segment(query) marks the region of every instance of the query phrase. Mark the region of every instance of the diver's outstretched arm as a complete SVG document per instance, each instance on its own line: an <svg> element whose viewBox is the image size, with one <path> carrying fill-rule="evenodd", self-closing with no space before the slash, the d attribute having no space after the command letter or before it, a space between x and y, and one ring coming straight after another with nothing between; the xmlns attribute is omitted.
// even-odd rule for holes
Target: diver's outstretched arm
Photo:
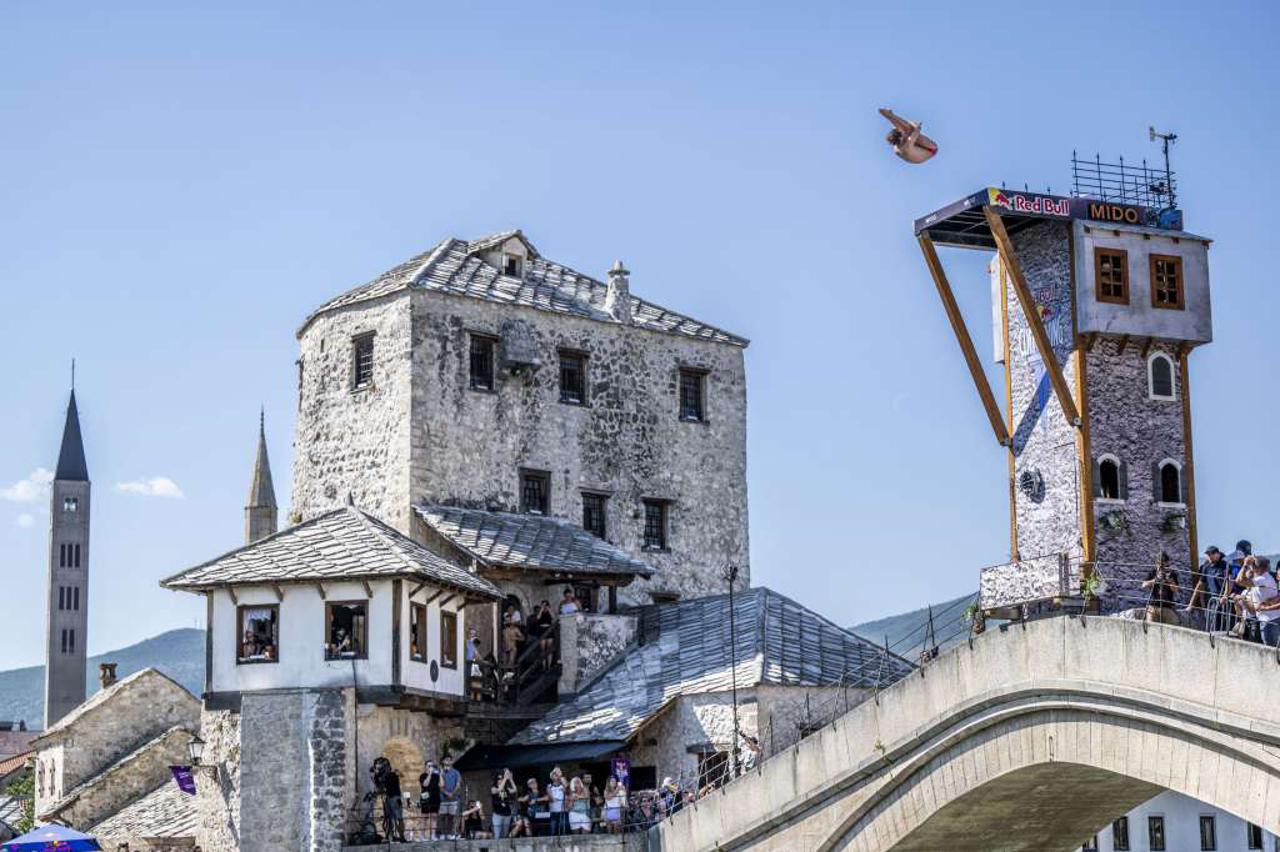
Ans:
<svg viewBox="0 0 1280 852"><path fill-rule="evenodd" d="M878 112L893 124L895 128L905 134L919 133L921 125L919 123L910 121L899 117L887 108L880 108Z"/></svg>

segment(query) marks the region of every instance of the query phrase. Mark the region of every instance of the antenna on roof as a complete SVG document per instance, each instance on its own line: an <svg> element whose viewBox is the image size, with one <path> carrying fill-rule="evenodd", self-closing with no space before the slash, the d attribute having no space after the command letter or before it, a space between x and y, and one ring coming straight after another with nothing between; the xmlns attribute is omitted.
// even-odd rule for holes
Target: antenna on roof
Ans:
<svg viewBox="0 0 1280 852"><path fill-rule="evenodd" d="M1176 207L1176 199L1172 177L1170 158L1170 145L1176 142L1178 137L1176 133L1168 132L1158 132L1153 125L1149 127L1149 141L1161 140L1166 170L1165 183L1163 189L1167 194L1170 208Z"/></svg>

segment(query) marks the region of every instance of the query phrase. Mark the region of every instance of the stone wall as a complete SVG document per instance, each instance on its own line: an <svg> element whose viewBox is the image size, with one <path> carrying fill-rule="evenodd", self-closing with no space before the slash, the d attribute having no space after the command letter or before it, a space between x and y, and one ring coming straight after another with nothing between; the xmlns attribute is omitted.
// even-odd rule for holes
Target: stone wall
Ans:
<svg viewBox="0 0 1280 852"><path fill-rule="evenodd" d="M355 704L351 689L245 693L241 703L240 851L249 852L287 849L320 852L342 848L348 804L354 800L355 761L353 752Z"/></svg>
<svg viewBox="0 0 1280 852"><path fill-rule="evenodd" d="M721 692L679 696L665 711L637 734L631 754L633 766L656 766L659 783L666 776L682 779L686 785L696 780L699 753L731 751L733 739L733 708L731 692ZM753 736L759 735L757 691L751 687L738 690L739 729L744 733Z"/></svg>
<svg viewBox="0 0 1280 852"><path fill-rule="evenodd" d="M289 522L295 523L346 503L349 492L355 504L405 533L409 532L409 418L410 307L407 293L330 312L315 319L300 338L299 399L294 445L292 504ZM353 391L353 338L370 332L374 333L374 362L372 387Z"/></svg>
<svg viewBox="0 0 1280 852"><path fill-rule="evenodd" d="M416 800L420 791L418 780L428 759L439 761L447 751L457 758L465 749L461 747L464 737L461 718L437 717L424 712L360 704L357 715L358 729L358 756L356 796L358 800L371 790L369 768L377 757L386 756L401 778L402 790Z"/></svg>
<svg viewBox="0 0 1280 852"><path fill-rule="evenodd" d="M230 711L205 711L201 717L200 738L206 742L203 763L206 768L196 770L197 841L203 852L238 852L241 822L240 797L241 771L240 714Z"/></svg>
<svg viewBox="0 0 1280 852"><path fill-rule="evenodd" d="M1185 392L1175 367L1174 374L1175 400L1152 400L1149 395L1148 357L1161 351L1177 365L1177 353L1168 345L1153 345L1145 356L1143 345L1130 341L1121 352L1119 340L1099 339L1087 357L1091 450L1095 460L1108 453L1121 461L1126 485L1123 502L1096 502L1099 573L1108 578L1108 594L1103 597L1107 612L1141 605L1145 597L1138 586L1163 551L1169 555L1184 587L1184 596L1189 589L1190 547L1185 508L1159 506L1153 466L1168 458L1185 465L1185 444L1182 397Z"/></svg>
<svg viewBox="0 0 1280 852"><path fill-rule="evenodd" d="M165 783L171 781L170 765L181 765L189 762L187 744L192 738L192 733L182 728L174 728L123 760L113 765L92 784L81 790L69 804L59 809L56 817L59 821L81 829L88 829Z"/></svg>
<svg viewBox="0 0 1280 852"><path fill-rule="evenodd" d="M789 747L846 712L873 694L874 690L834 687L830 686L812 687L761 684L756 690L759 723L758 736L764 758ZM756 735L756 731L745 731L749 734Z"/></svg>
<svg viewBox="0 0 1280 852"><path fill-rule="evenodd" d="M745 435L746 389L742 348L628 326L426 291L413 292L413 359L412 498L490 508L519 509L519 472L522 467L551 473L550 513L580 523L582 490L608 493L607 528L609 540L655 565L660 573L619 592L623 602L647 601L646 591L664 591L692 597L719 590L718 570L728 560L738 563L749 583ZM499 337L510 320L523 321L544 366L516 376L495 368L496 384L492 393L469 388L469 332ZM587 354L587 404L570 406L559 401L558 350L570 349ZM706 370L706 423L682 422L678 416L678 370L682 365ZM668 552L648 552L642 548L644 498L671 499Z"/></svg>
<svg viewBox="0 0 1280 852"><path fill-rule="evenodd" d="M582 688L617 659L619 654L635 642L639 620L638 616L626 614L578 614L560 618L561 660L562 668L558 687L561 699L578 693Z"/></svg>
<svg viewBox="0 0 1280 852"><path fill-rule="evenodd" d="M431 852L444 849L460 852L554 852L603 852L607 850L633 850L637 852L648 852L647 834L629 834L625 835L594 835L554 837L523 838L500 840L484 840L423 843L395 843L376 847L387 852ZM367 846L348 847L342 852L364 852L372 847Z"/></svg>

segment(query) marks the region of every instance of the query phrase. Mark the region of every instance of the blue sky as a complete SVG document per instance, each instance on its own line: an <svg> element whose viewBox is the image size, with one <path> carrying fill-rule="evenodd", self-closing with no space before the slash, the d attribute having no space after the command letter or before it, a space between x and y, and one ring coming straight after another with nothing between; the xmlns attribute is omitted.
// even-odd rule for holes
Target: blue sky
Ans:
<svg viewBox="0 0 1280 852"><path fill-rule="evenodd" d="M639 294L748 336L752 576L846 624L973 590L979 568L1008 556L1004 468L911 234L912 219L991 182L1066 190L1071 151L1152 158L1147 124L1174 129L1187 229L1216 238L1211 252L1216 342L1192 356L1201 540L1226 546L1242 535L1275 548L1276 416L1275 172L1277 7L1266 4L989 4L966 16L953 4L523 4L123 3L5 5L0 14L0 357L0 568L6 601L0 668L41 661L46 534L45 499L22 483L55 461L72 355L95 491L89 647L96 652L203 620L200 600L159 590L157 579L239 544L259 407L264 404L280 502L288 503L298 322L319 303L450 235L468 237L521 226L546 255L598 276L621 257ZM923 120L943 151L923 168L903 165L883 144L882 104ZM948 252L946 261L983 352L990 352L984 255Z"/></svg>

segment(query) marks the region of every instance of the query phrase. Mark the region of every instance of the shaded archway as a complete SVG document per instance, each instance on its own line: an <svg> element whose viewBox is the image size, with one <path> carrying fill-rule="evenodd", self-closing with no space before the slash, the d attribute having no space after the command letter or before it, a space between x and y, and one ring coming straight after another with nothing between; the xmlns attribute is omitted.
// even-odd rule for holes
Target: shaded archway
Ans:
<svg viewBox="0 0 1280 852"><path fill-rule="evenodd" d="M401 779L402 790L408 791L411 785L416 785L416 780L424 765L424 759L420 749L408 737L399 736L388 739L383 745L380 756L386 757Z"/></svg>

